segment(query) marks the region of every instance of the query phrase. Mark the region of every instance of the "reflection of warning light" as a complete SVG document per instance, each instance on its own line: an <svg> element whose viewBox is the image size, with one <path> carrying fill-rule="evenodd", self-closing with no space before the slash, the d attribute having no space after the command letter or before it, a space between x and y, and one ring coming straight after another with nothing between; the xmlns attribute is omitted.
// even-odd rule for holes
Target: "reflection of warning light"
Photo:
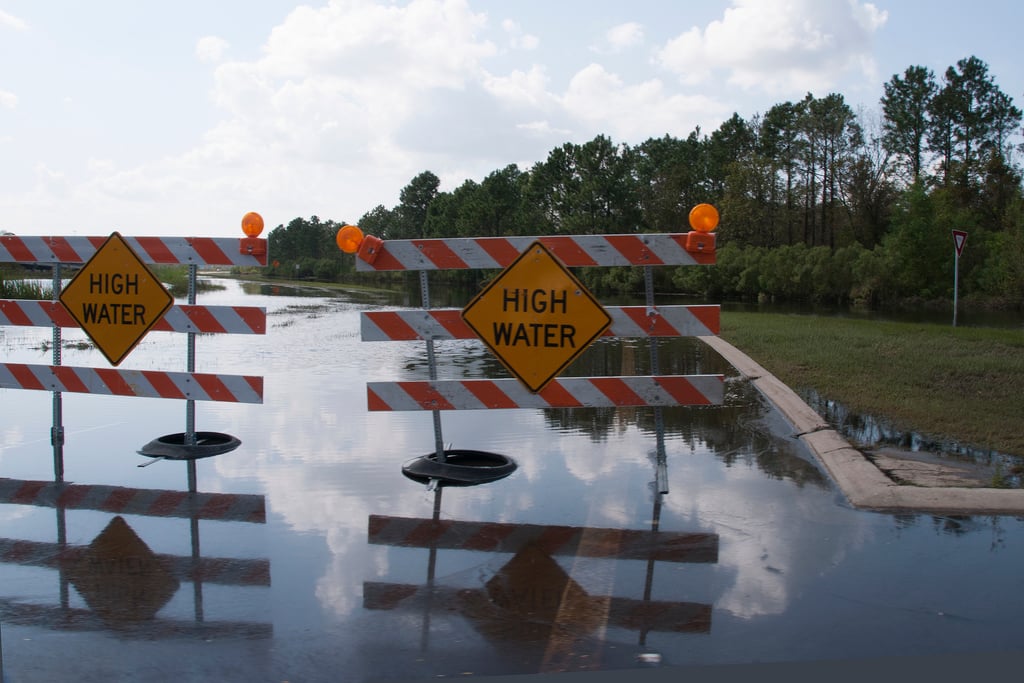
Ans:
<svg viewBox="0 0 1024 683"><path fill-rule="evenodd" d="M243 232L247 237L240 239L240 253L256 256L263 256L266 252L266 244L264 240L257 239L264 229L264 221L261 215L255 212L248 212L243 216L241 224Z"/></svg>
<svg viewBox="0 0 1024 683"><path fill-rule="evenodd" d="M353 225L345 225L338 232L336 236L336 242L340 250L348 254L355 254L365 262L372 264L379 253L383 241L376 237L364 234L361 229Z"/></svg>
<svg viewBox="0 0 1024 683"><path fill-rule="evenodd" d="M689 224L693 230L687 233L685 247L688 252L715 253L715 236L712 232L717 228L719 221L719 213L712 204L702 203L693 207L689 214Z"/></svg>
<svg viewBox="0 0 1024 683"><path fill-rule="evenodd" d="M126 623L151 620L179 589L179 583L164 564L120 516L116 516L83 552L67 559L66 574L90 608L107 622Z"/></svg>

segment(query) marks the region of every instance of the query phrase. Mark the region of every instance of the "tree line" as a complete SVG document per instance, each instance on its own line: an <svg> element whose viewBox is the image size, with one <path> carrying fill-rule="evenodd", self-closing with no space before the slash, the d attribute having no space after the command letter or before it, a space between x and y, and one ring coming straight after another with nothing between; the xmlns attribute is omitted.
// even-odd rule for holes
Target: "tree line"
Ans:
<svg viewBox="0 0 1024 683"><path fill-rule="evenodd" d="M546 159L525 170L512 164L442 193L437 175L425 170L400 191L398 206L376 206L356 222L365 232L388 240L434 237L673 232L688 231L687 213L699 202L713 203L721 212L716 268L655 269L658 289L700 296L884 304L908 298L950 299L953 285L953 229L968 231L969 237L960 262L961 294L1024 308L1024 198L1019 154L1022 113L996 83L984 62L974 56L960 60L939 76L922 66L911 66L885 83L879 114L856 112L837 93L780 103L746 121L736 113L708 135L698 128L683 139L667 135L630 146L600 135L582 144L566 143L550 151ZM270 231L271 274L333 280L354 278L352 259L335 248L334 235L343 224L314 218L297 218ZM596 291L635 292L644 286L639 268L592 268L577 273Z"/></svg>

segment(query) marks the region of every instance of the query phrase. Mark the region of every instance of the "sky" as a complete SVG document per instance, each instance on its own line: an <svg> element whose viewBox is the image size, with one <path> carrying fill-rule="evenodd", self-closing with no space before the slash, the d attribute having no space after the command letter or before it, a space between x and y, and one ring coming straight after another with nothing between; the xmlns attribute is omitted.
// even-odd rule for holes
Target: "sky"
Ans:
<svg viewBox="0 0 1024 683"><path fill-rule="evenodd" d="M1024 84L1019 47L1020 12L1006 0L578 0L318 0L176 0L172 3L131 0L0 0L0 229L22 235L241 236L241 216L257 210L269 229L299 217L354 223L376 206L395 207L402 188L424 170L436 173L445 192L514 163L525 171L562 145L607 136L616 144L637 145L652 137L709 134L735 113L748 120L779 103L840 92L850 106L876 122L884 83L910 66L925 66L939 76L959 60L974 55L986 63L997 85L1024 108Z"/></svg>

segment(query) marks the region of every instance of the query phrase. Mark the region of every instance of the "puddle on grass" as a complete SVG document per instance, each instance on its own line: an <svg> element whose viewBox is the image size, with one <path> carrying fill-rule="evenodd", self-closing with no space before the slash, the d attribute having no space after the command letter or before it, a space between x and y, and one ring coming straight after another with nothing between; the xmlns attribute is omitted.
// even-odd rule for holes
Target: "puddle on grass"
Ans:
<svg viewBox="0 0 1024 683"><path fill-rule="evenodd" d="M898 429L884 418L856 413L837 401L822 396L813 389L803 389L798 392L802 399L835 429L847 439L863 448L876 448L880 446L888 446L918 453L926 453L957 463L976 465L993 469L1000 488L1024 488L1024 458L990 449L978 449L953 440L936 438L916 432Z"/></svg>

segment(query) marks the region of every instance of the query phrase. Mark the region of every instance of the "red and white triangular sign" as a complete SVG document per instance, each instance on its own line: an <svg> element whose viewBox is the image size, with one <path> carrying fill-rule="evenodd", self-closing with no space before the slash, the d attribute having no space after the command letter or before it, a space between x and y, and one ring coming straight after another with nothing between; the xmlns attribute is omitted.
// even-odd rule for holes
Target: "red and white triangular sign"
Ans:
<svg viewBox="0 0 1024 683"><path fill-rule="evenodd" d="M967 237L967 232L959 230L953 230L952 232L956 251L958 257L961 255L965 245Z"/></svg>

